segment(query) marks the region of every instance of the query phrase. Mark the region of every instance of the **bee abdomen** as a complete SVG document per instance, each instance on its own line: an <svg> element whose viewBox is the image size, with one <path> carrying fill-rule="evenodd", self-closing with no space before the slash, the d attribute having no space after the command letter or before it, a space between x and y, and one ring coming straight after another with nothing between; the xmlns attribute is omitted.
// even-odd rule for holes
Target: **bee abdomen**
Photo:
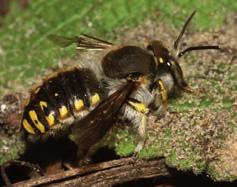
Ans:
<svg viewBox="0 0 237 187"><path fill-rule="evenodd" d="M80 69L76 68L71 70L59 73L55 76L48 79L44 81L42 85L36 88L31 94L30 101L25 107L22 122L22 126L25 131L29 134L36 135L41 135L50 132L54 132L55 129L62 129L66 128L71 125L74 121L79 119L83 117L93 108L99 103L102 95L102 90L96 77L94 73L88 69Z"/></svg>

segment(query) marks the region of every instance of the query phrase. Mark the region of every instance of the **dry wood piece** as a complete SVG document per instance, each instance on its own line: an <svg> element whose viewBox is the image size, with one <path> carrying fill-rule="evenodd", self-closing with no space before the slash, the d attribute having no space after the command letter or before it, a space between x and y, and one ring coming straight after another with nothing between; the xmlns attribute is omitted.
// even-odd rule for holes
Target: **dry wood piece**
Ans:
<svg viewBox="0 0 237 187"><path fill-rule="evenodd" d="M121 183L137 179L148 178L160 176L165 176L169 175L169 171L165 164L164 158L149 160L137 160L132 157L127 158L123 158L118 160L114 160L91 165L85 166L56 174L48 176L36 178L30 180L17 183L14 185L15 187L42 186L110 186Z"/></svg>

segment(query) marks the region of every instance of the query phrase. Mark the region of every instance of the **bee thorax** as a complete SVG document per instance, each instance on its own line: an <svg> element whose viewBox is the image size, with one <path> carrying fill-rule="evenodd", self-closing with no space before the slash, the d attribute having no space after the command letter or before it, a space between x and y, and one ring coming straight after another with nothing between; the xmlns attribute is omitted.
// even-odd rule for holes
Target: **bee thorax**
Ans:
<svg viewBox="0 0 237 187"><path fill-rule="evenodd" d="M132 106L129 102L129 100L135 104L140 104L138 105L147 110L148 110L148 106L152 103L154 99L152 94L146 86L147 85L141 85L138 89L133 92L128 99L127 103L124 104L120 111L120 115L119 116L121 120L128 120L136 127L138 127L139 126L142 119L143 110L139 111L138 111L136 107ZM109 92L109 96L110 95L120 88L122 85L126 84L126 80L118 79L111 79L107 80L107 84Z"/></svg>

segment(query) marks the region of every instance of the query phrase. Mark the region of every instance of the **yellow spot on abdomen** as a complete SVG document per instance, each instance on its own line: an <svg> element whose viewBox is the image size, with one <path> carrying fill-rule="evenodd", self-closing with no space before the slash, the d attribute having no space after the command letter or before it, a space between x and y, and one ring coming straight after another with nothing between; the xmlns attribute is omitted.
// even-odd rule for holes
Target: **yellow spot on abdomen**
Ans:
<svg viewBox="0 0 237 187"><path fill-rule="evenodd" d="M35 134L35 132L31 125L29 123L26 119L24 119L22 124L24 129L29 133L31 134Z"/></svg>
<svg viewBox="0 0 237 187"><path fill-rule="evenodd" d="M39 129L40 132L43 133L45 132L45 128L43 124L38 120L38 117L35 111L34 110L30 110L32 111L29 111L29 115L36 128Z"/></svg>
<svg viewBox="0 0 237 187"><path fill-rule="evenodd" d="M46 119L47 121L49 126L53 126L55 123L55 119L53 113L51 112L47 117L46 115Z"/></svg>
<svg viewBox="0 0 237 187"><path fill-rule="evenodd" d="M136 111L143 113L147 113L148 111L147 107L142 103L130 101L127 102L131 105L131 106L135 108Z"/></svg>
<svg viewBox="0 0 237 187"><path fill-rule="evenodd" d="M55 124L55 119L53 113L54 112L49 112L51 113L47 116L45 116L45 117L47 121L49 126L51 126ZM43 101L39 101L41 102L39 103L42 110L42 111L46 112L44 110L44 108L47 108L47 102Z"/></svg>
<svg viewBox="0 0 237 187"><path fill-rule="evenodd" d="M91 105L95 105L99 103L100 101L100 97L98 93L95 93L91 98Z"/></svg>
<svg viewBox="0 0 237 187"><path fill-rule="evenodd" d="M67 110L66 105L65 107L64 105L60 107L59 110L60 117L63 118L67 117L68 113L68 108Z"/></svg>
<svg viewBox="0 0 237 187"><path fill-rule="evenodd" d="M81 110L84 106L84 104L83 100L79 99L76 99L74 102L74 106L77 111Z"/></svg>
<svg viewBox="0 0 237 187"><path fill-rule="evenodd" d="M39 103L42 110L43 112L44 110L44 106L46 109L47 105L47 102L43 101L39 101L41 102Z"/></svg>

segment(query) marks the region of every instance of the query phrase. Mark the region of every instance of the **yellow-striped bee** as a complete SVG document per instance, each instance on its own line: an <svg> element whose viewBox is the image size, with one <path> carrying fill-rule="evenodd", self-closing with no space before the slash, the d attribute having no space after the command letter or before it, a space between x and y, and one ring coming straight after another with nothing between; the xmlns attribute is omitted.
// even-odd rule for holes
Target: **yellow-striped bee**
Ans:
<svg viewBox="0 0 237 187"><path fill-rule="evenodd" d="M28 104L25 108L24 115L22 122L22 126L27 133L33 138L37 137L41 138L45 138L47 137L38 135L45 135L55 134L55 131L64 131L70 125L83 117L90 111L97 106L103 96L103 91L100 86L95 74L91 70L83 68L79 69L75 68L70 70L57 73L56 75L49 78L44 81L42 85L33 90Z"/></svg>
<svg viewBox="0 0 237 187"><path fill-rule="evenodd" d="M123 119L127 119L138 128L138 132L140 139L135 151L140 151L144 143L147 118L147 114L159 115L165 112L167 104L167 99L176 89L181 90L190 90L184 79L182 71L177 59L187 52L194 50L207 49L219 49L219 46L198 46L190 47L180 52L175 56L158 40L150 41L146 49L136 46L118 46L106 41L86 35L82 35L78 37L70 38L52 35L48 37L56 43L64 47L76 42L78 50L100 50L103 55L98 60L85 63L78 62L80 68L76 68L71 70L59 73L55 76L48 79L32 93L30 100L25 109L22 121L22 126L29 137L36 137L43 138L58 131L73 133L75 142L78 144L78 157L81 158L88 152L89 148L105 135L108 129L112 126L114 117L117 116ZM177 49L181 38L188 24L196 12L194 11L185 23L183 28L177 39L174 43L174 48Z"/></svg>

